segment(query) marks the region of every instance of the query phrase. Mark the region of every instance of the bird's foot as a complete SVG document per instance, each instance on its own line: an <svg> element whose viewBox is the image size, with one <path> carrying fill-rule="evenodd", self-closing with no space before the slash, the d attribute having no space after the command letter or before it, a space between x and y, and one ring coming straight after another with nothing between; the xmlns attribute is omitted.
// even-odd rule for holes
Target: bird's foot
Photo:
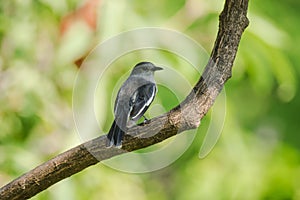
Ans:
<svg viewBox="0 0 300 200"><path fill-rule="evenodd" d="M148 119L144 116L143 115L144 119L143 124L147 124L151 121Z"/></svg>

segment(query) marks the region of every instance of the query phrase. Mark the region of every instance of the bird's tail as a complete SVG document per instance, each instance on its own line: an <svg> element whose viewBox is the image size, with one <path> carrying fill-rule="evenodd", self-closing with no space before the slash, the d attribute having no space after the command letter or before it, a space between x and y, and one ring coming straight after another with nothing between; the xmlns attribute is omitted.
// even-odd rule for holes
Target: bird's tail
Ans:
<svg viewBox="0 0 300 200"><path fill-rule="evenodd" d="M113 146L117 146L115 147L120 148L122 147L122 142L124 135L124 131L119 127L115 121L114 121L110 129L108 135L107 133L107 138L106 147L109 148Z"/></svg>

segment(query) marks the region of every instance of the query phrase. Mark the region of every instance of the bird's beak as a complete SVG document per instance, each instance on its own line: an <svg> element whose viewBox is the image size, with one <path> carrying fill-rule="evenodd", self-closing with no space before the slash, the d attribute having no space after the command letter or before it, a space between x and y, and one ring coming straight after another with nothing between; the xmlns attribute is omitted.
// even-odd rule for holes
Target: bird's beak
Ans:
<svg viewBox="0 0 300 200"><path fill-rule="evenodd" d="M154 72L155 71L163 70L163 68L155 66L154 68Z"/></svg>

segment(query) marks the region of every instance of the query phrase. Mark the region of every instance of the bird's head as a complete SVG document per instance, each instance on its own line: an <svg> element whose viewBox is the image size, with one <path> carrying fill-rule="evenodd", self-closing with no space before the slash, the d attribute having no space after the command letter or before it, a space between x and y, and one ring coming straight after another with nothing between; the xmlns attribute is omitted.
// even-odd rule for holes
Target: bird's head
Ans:
<svg viewBox="0 0 300 200"><path fill-rule="evenodd" d="M153 75L155 71L162 70L163 70L163 68L156 66L152 63L150 62L141 62L137 64L136 64L131 73L131 75L140 75L138 74L145 75Z"/></svg>

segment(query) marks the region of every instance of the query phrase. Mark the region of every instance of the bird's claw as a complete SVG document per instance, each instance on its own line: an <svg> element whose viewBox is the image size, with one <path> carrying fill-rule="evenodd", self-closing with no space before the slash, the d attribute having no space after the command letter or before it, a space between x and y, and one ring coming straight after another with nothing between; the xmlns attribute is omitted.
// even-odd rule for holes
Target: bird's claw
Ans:
<svg viewBox="0 0 300 200"><path fill-rule="evenodd" d="M143 124L147 124L151 121L148 119L144 116L143 115L144 119Z"/></svg>

